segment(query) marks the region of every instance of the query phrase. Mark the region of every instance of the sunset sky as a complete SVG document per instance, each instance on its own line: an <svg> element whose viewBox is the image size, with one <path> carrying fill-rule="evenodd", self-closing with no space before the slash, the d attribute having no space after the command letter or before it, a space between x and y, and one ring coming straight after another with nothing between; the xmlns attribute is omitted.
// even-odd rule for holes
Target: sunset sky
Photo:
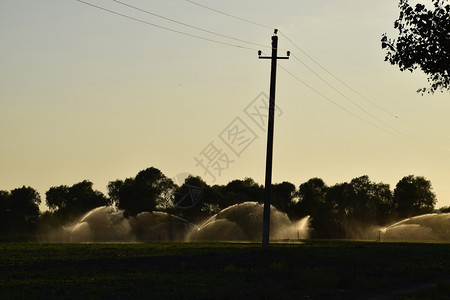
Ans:
<svg viewBox="0 0 450 300"><path fill-rule="evenodd" d="M388 183L392 190L401 178L408 175L424 176L431 181L438 200L437 207L450 206L450 94L420 95L415 90L427 86L426 76L419 72L400 72L398 68L385 62L380 40L383 32L395 38L393 24L398 15L397 0L289 0L277 1L159 0L120 0L141 10L110 0L84 0L100 9L75 0L1 0L0 7L0 190L10 190L24 185L36 188L45 203L45 193L51 186L72 185L85 179L92 181L95 189L105 192L109 181L135 176L139 171L154 165L170 178L185 173L199 175L209 184L225 184L231 180L250 177L259 183L264 184L266 142L265 105L269 93L270 61L257 59L259 48L268 56L273 28L279 29L279 56L291 51L291 59L279 61L276 102L278 107L275 123L273 182L289 181L298 186L312 177L320 177L330 186L367 174L372 181ZM213 11L195 3L217 10Z"/></svg>

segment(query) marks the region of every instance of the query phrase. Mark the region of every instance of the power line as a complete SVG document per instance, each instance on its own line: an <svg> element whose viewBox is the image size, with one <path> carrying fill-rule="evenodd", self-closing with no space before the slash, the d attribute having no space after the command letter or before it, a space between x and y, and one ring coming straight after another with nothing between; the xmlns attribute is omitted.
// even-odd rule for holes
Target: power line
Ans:
<svg viewBox="0 0 450 300"><path fill-rule="evenodd" d="M409 125L418 128L418 127L413 124L400 118L395 114L382 107L362 94L335 75L326 68L305 51L282 32L278 30L278 32L299 50L312 61L327 73L334 78L344 86L353 92L357 95L388 115ZM331 88L359 109L375 120L399 134L403 137L405 137L418 143L428 145L428 144L413 137L397 129L381 120L341 92L311 68L301 61L295 54L294 57L297 60L315 75ZM359 116L333 101L304 82L280 65L280 67L300 82L305 85L325 99L364 122L385 132L398 137L398 135L384 129L366 120ZM259 23L218 10L191 0L183 0L187 2L203 8L232 18L241 21L261 27L271 29L275 27Z"/></svg>
<svg viewBox="0 0 450 300"><path fill-rule="evenodd" d="M233 40L261 47L269 48L271 48L266 45L255 43L240 39L229 36L212 31L195 26L182 22L163 16L152 12L147 10L142 9L138 7L116 0L111 0L113 1L127 7L131 8L162 19L181 25L197 30L214 35Z"/></svg>
<svg viewBox="0 0 450 300"><path fill-rule="evenodd" d="M293 41L285 34L279 30L278 32L313 62L327 73L338 81L347 88L363 99L382 111L394 118L414 127L419 128L413 124L407 121L400 118L395 114L382 107L375 102L366 97L355 89L353 88L331 72L310 55ZM275 27L270 26L260 23L256 22L224 12L202 4L195 2L191 0L184 0L184 1L214 12L248 23L261 27L271 29ZM373 117L373 115L369 113L364 109L359 106L349 99L352 103ZM318 74L311 69L312 68L307 67L307 68L316 75ZM328 82L325 83L331 87ZM320 77L322 81L324 79ZM303 64L298 58L295 59L299 60ZM333 86L332 88L336 90ZM339 91L338 93L342 95ZM345 95L344 97L348 99Z"/></svg>
<svg viewBox="0 0 450 300"><path fill-rule="evenodd" d="M292 58L293 57L299 62L316 76L328 86L360 110L362 111L375 120L379 122L385 126L395 131L401 135L403 135L409 138L410 139L415 139L390 125L377 117L373 114L368 111L364 108L354 101L352 100L340 91L331 84L307 65L294 54L291 53Z"/></svg>
<svg viewBox="0 0 450 300"><path fill-rule="evenodd" d="M379 109L392 116L393 117L398 119L397 115L392 113L380 106L363 95L349 85L347 84L338 77L332 73L326 68L311 56L304 50L294 42L285 35L284 33L280 32L281 35L285 38L300 51L312 61L326 72L331 76L341 83L343 85L352 91L363 99L367 101L378 108Z"/></svg>
<svg viewBox="0 0 450 300"><path fill-rule="evenodd" d="M384 132L394 136L398 136L370 122L351 111L334 101L305 82L284 67L280 65L278 66L282 69L292 77L299 82L326 100L339 108L345 112L349 114L363 122Z"/></svg>
<svg viewBox="0 0 450 300"><path fill-rule="evenodd" d="M291 56L295 58L299 62L316 76L333 90L343 97L352 104L359 109L378 122L394 131L395 133L389 131L365 119L344 107L323 94L313 87L305 82L282 66L280 64L280 68L281 68L295 79L326 100L331 103L360 120L384 132L397 137L404 137L418 143L427 145L428 144L415 138L397 129L378 118L356 103L341 92L311 68L302 61L294 54L291 53Z"/></svg>
<svg viewBox="0 0 450 300"><path fill-rule="evenodd" d="M312 61L334 78L346 87L355 93L359 96L386 113L398 119L398 116L390 112L378 105L374 102L367 98L347 84L327 69L293 41L285 34L279 30L277 31L300 51ZM272 29L274 27L263 24L256 22L240 17L227 13L193 1L191 0L183 0L189 3L193 4L206 9L229 17L248 23L262 27ZM306 67L311 71L316 75L317 75L310 67ZM299 60L303 64L298 58L295 59Z"/></svg>
<svg viewBox="0 0 450 300"><path fill-rule="evenodd" d="M169 31L190 37L218 44L250 50L258 50L254 48L216 40L177 30L156 24L143 20L121 13L81 0L75 0L81 3L104 11L113 14L138 22L161 29ZM396 115L378 105L354 89L329 71L305 51L280 31L282 36L288 40L292 44L300 51L317 65L324 70L331 76L337 80L343 85L365 100L396 119L404 122L411 126L418 127L411 123L401 119ZM169 18L157 14L128 4L117 0L113 0L114 2L168 21L211 34L240 42L262 47L271 48L267 46L232 37L211 31ZM418 140L398 130L379 119L338 90L311 68L301 61L297 56L292 56L297 60L315 75L331 88L364 112L379 122L406 137L419 143L426 144L426 143ZM280 67L298 81L303 84L329 102L333 104L362 121L387 133L396 136L398 136L362 118L324 95L281 66ZM272 29L273 27L258 23L217 10L190 0L184 0L187 2L241 21L262 27Z"/></svg>
<svg viewBox="0 0 450 300"><path fill-rule="evenodd" d="M312 61L330 75L338 81L344 86L353 92L361 98L368 102L377 108L398 121L402 122L407 125L428 133L429 131L411 122L410 122L387 110L359 92L343 81L318 62L300 47L286 36L286 35L281 32L279 33L284 37L299 50ZM398 132L403 135L407 136L411 139L415 139L410 136L393 127L376 117L365 109L360 106L336 89L323 78L319 75L296 56L294 54L290 54L310 71L319 78L323 81L330 87L353 104L362 110L373 118L382 123L386 126ZM450 136L434 132L432 132L436 135L443 136L448 138Z"/></svg>
<svg viewBox="0 0 450 300"><path fill-rule="evenodd" d="M377 129L395 137L406 138L416 143L424 145L433 149L443 150L448 151L450 150L449 148L442 147L438 147L410 136L394 128L383 122L384 125L399 133L399 134L394 133L379 126L365 119L336 102L317 90L284 67L280 65L278 66L282 69L297 81L307 87L312 91L317 94L324 99L329 102L336 106L345 112L349 114L363 122Z"/></svg>
<svg viewBox="0 0 450 300"><path fill-rule="evenodd" d="M170 28L166 27L156 24L143 20L120 13L100 6L95 5L91 3L80 0L75 0L84 4L98 9L109 13L123 17L128 19L148 25L161 29L169 31L194 38L195 38L210 42L244 49L252 50L256 51L258 49L240 45L233 44L216 40L188 33Z"/></svg>
<svg viewBox="0 0 450 300"><path fill-rule="evenodd" d="M355 104L356 106L367 113L379 122L397 132L402 135L395 134L363 118L334 101L305 82L284 67L280 65L278 66L282 69L296 80L301 83L320 96L329 102L338 107L345 112L353 116L363 122L384 132L397 137L405 137L415 142L426 145L430 146L430 145L422 141L408 135L394 128L388 124L380 120L366 111L358 105ZM341 93L321 77L295 56L291 52L291 55L300 61L303 64L311 71L317 76L321 79L334 90L347 99L353 103L351 100Z"/></svg>
<svg viewBox="0 0 450 300"><path fill-rule="evenodd" d="M259 26L264 28L273 30L276 27L269 26L259 23L246 19L239 17L233 15L216 9L209 7L193 1L189 0L183 0L187 2L203 8L220 14L239 20L244 22Z"/></svg>

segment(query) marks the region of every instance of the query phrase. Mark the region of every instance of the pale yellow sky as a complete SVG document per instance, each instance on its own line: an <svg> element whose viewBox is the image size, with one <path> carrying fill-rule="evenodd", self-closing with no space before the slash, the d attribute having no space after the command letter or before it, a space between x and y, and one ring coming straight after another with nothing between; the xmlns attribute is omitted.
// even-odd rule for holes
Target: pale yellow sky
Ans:
<svg viewBox="0 0 450 300"><path fill-rule="evenodd" d="M107 0L93 0L88 2L146 22L139 22L91 7L74 0L3 0L0 4L0 136L0 189L8 190L24 185L38 189L44 202L46 192L51 186L70 185L85 179L92 180L95 188L104 192L109 181L134 176L141 170L151 166L158 167L168 178L184 172L200 175L210 184L224 184L233 179L251 177L260 183L264 182L266 133L245 112L261 100L258 96L269 93L270 62L257 59L257 46L223 38L173 23ZM276 100L281 113L275 121L273 182L290 181L297 186L313 177L321 177L329 186L367 174L372 181L389 183L392 190L402 177L412 174L426 177L431 181L438 199L437 207L450 205L450 187L448 183L450 136L450 98L448 93L422 96L414 91L427 85L426 77L419 73L401 73L398 68L385 63L379 39L385 31L394 36L393 23L398 14L396 1L387 0L305 1L197 1L202 4L246 19L276 27L291 40L293 44L280 34L278 47L289 50L298 58L280 62L278 71ZM271 30L208 11L183 0L159 1L125 0L129 4L193 26L257 44L270 45ZM221 159L205 173L195 159L206 161L205 153L212 148L219 150ZM233 47L183 35L152 26L148 22L201 37L256 49ZM300 47L328 70L365 97L355 94L303 54L296 46ZM237 129L247 131L233 143L227 134ZM306 64L325 80L326 84L301 63Z"/></svg>

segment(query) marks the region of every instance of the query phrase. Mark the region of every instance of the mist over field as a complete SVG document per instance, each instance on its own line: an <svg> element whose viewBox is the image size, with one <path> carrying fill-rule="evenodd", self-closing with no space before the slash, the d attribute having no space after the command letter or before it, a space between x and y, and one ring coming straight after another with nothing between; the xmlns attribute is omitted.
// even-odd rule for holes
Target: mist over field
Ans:
<svg viewBox="0 0 450 300"><path fill-rule="evenodd" d="M116 242L161 241L193 242L202 241L259 241L262 234L262 204L247 202L241 204L234 205L221 211L202 224L197 225L190 223L184 219L164 212L142 212L135 216L124 217L124 211L111 206L104 206L96 208L89 212L76 223L71 225L67 225L45 232L40 232L39 239L44 242ZM278 240L297 240L309 238L309 216L297 222L291 222L285 213L279 212L272 206L271 213L271 239Z"/></svg>
<svg viewBox="0 0 450 300"><path fill-rule="evenodd" d="M260 240L262 235L262 205L254 202L247 202L228 207L201 224L193 224L179 217L163 212L142 212L135 216L125 217L124 211L111 206L104 206L96 208L89 212L74 224L51 229L47 232L40 232L37 239L43 242L130 242L170 241L174 242L229 241L256 242ZM400 241L420 242L427 241L450 241L450 213L434 213L409 218L385 227L367 225L358 227L353 224L347 229L350 234L349 238L357 240ZM286 214L271 207L270 239L276 241L285 241L294 242L310 238L312 229L310 227L310 217L308 216L296 222L291 222Z"/></svg>
<svg viewBox="0 0 450 300"><path fill-rule="evenodd" d="M45 195L45 201L51 210L41 213L37 205L42 201L38 192L29 186L0 193L1 202L0 213L4 216L1 220L0 235L2 240L33 240L61 242L102 241L173 241L226 240L257 241L261 239L264 188L252 179L234 180L225 185L208 185L201 177L189 175L178 185L159 170L153 167L141 171L134 177L123 180L119 179L108 183L108 196L93 189L93 183L87 180L68 186L63 185L50 188ZM436 199L429 181L425 177L409 175L401 179L393 191L388 184L372 182L368 176L357 177L350 181L329 186L320 178L312 178L298 187L287 181L271 185L271 219L270 238L274 240L297 240L309 238L360 239L373 240L394 239L443 240L449 239L445 229L448 224L448 210L442 207L438 214L434 206ZM411 220L404 223L392 225L403 220Z"/></svg>

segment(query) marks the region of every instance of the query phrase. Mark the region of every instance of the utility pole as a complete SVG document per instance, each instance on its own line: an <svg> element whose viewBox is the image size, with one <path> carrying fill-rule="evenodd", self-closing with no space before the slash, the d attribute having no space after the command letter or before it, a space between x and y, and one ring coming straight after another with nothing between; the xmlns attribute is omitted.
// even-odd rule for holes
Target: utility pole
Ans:
<svg viewBox="0 0 450 300"><path fill-rule="evenodd" d="M259 59L271 59L271 76L270 89L269 104L268 127L267 141L266 164L265 182L264 201L263 222L262 245L262 249L268 249L269 243L270 213L270 200L272 181L272 170L273 148L274 122L275 102L276 79L277 59L289 59L290 51L287 52L287 57L277 57L278 42L277 29L275 29L272 38L272 56L261 56L262 53L260 49L258 52Z"/></svg>

